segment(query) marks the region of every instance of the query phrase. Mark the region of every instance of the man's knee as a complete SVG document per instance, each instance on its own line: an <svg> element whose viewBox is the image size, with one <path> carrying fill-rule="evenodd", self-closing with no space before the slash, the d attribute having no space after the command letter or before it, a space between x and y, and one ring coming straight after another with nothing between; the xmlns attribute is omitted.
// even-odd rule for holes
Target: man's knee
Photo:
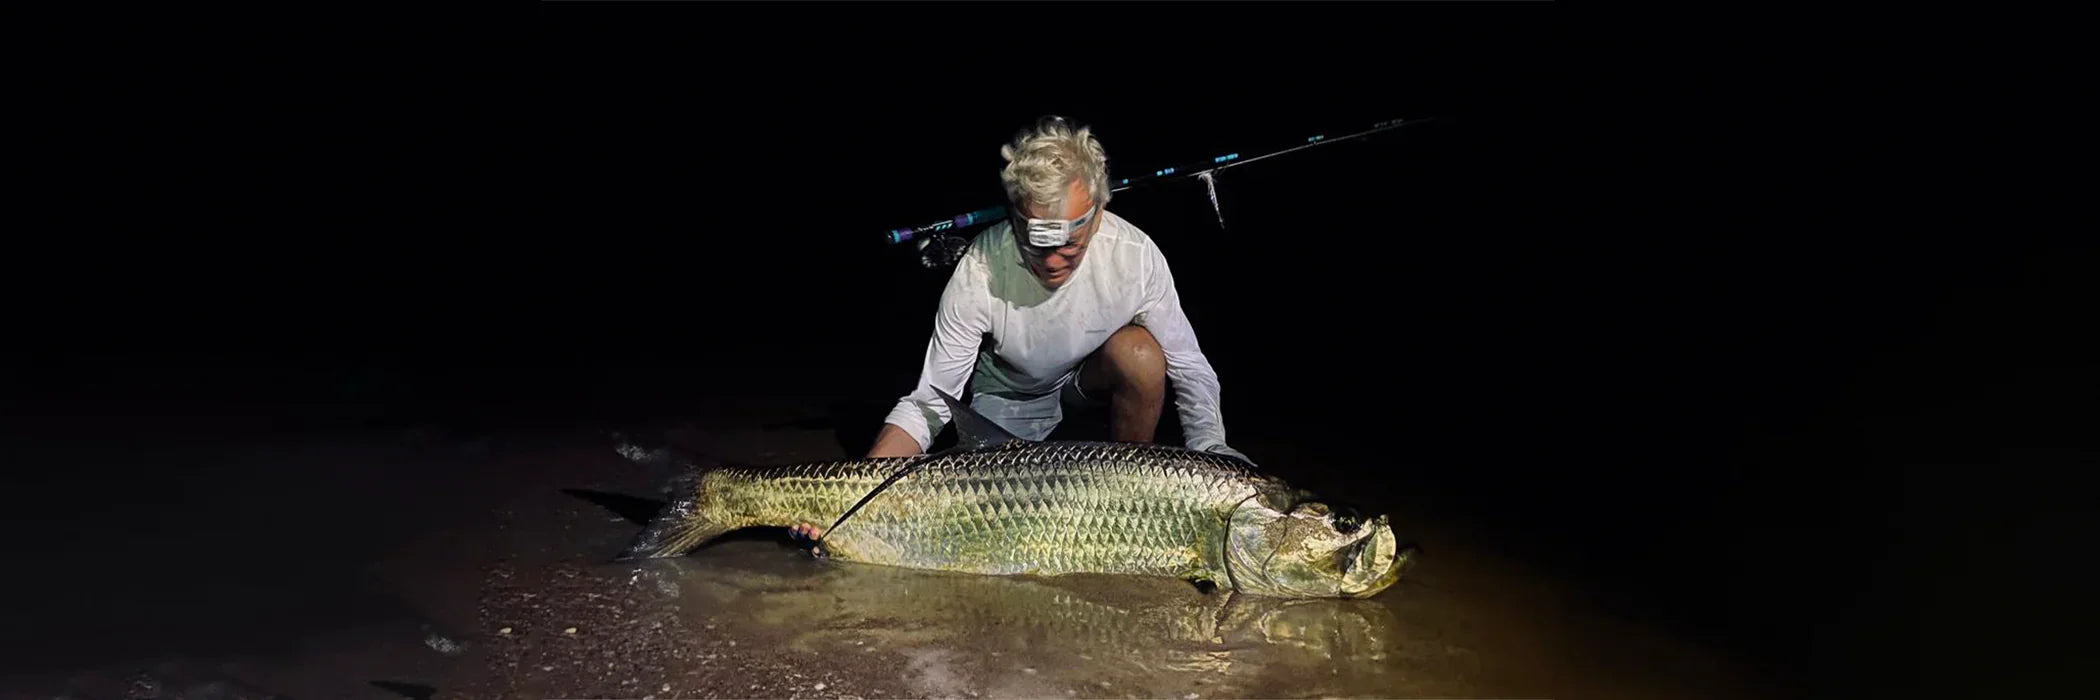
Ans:
<svg viewBox="0 0 2100 700"><path fill-rule="evenodd" d="M1121 385L1142 389L1148 389L1164 384L1166 364L1163 351L1156 339L1146 328L1134 325L1127 325L1112 335L1104 345L1103 353L1114 378Z"/></svg>

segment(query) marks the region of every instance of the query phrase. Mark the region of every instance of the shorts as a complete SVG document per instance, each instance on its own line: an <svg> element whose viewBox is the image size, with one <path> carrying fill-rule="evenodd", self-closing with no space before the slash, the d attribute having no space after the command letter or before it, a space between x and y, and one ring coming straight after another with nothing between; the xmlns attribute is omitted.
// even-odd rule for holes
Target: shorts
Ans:
<svg viewBox="0 0 2100 700"><path fill-rule="evenodd" d="M1063 380L1056 389L1042 395L1030 395L1001 392L982 392L972 389L971 408L1016 436L1031 441L1041 441L1061 422L1065 405L1090 408L1107 406L1107 402L1086 395L1079 387L1078 372L1074 371Z"/></svg>

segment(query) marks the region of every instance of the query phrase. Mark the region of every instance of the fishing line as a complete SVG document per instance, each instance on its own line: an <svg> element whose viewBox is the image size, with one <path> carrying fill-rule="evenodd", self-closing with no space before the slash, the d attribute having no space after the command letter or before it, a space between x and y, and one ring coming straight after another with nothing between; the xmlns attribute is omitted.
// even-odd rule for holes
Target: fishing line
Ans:
<svg viewBox="0 0 2100 700"><path fill-rule="evenodd" d="M1219 205L1215 182L1215 172L1204 172L1198 176L1206 185L1208 196L1218 220L1220 228L1224 228L1221 209Z"/></svg>
<svg viewBox="0 0 2100 700"><path fill-rule="evenodd" d="M825 538L844 522L880 493L905 476L915 471L936 455L923 455L898 469L846 511L828 528L811 543L818 554L822 554L821 546Z"/></svg>

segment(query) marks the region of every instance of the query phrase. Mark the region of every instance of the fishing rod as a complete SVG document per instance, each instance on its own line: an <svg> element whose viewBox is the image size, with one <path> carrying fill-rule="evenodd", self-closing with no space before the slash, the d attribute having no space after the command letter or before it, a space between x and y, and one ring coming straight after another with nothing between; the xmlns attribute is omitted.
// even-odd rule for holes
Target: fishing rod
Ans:
<svg viewBox="0 0 2100 700"><path fill-rule="evenodd" d="M1344 142L1382 132L1429 121L1433 118L1408 120L1398 119L1379 122L1364 130L1330 138L1323 134L1315 134L1289 147L1245 157L1235 152L1155 170L1149 174L1117 179L1110 192L1119 192L1149 185L1195 178L1204 182L1215 213L1223 226L1215 185L1215 177L1218 172L1310 148ZM890 244L901 244L917 240L924 267L951 266L968 246L968 240L942 232L959 231L975 225L1002 220L1010 214L1006 206L996 206L962 214L919 226L892 229L885 233L885 241Z"/></svg>

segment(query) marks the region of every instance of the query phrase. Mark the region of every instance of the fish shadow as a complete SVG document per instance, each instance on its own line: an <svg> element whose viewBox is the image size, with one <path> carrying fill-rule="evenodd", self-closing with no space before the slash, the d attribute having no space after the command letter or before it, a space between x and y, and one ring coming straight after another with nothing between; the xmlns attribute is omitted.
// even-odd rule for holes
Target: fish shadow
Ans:
<svg viewBox="0 0 2100 700"><path fill-rule="evenodd" d="M594 490L573 488L562 488L561 492L601 507L638 526L646 526L665 505L665 501Z"/></svg>
<svg viewBox="0 0 2100 700"><path fill-rule="evenodd" d="M371 685L394 694L413 700L431 700L437 691L435 687L419 684L391 681L378 680L369 682Z"/></svg>
<svg viewBox="0 0 2100 700"><path fill-rule="evenodd" d="M576 488L562 488L563 493L596 505L639 527L646 527L667 503L661 500L639 497L616 493ZM752 527L735 530L710 540L704 547L724 542L748 541L773 542L794 549L804 549L808 546L800 541L785 527Z"/></svg>

